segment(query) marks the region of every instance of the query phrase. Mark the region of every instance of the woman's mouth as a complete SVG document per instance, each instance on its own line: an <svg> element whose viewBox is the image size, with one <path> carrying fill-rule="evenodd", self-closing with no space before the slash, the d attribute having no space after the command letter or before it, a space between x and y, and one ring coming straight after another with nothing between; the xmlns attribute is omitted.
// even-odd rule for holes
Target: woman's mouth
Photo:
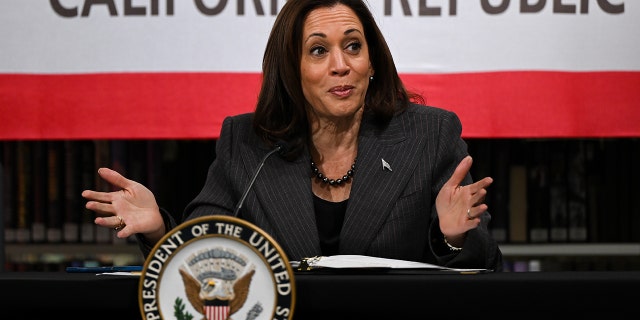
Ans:
<svg viewBox="0 0 640 320"><path fill-rule="evenodd" d="M353 87L354 86L338 86L330 89L329 92L339 97L345 97L350 95L352 91Z"/></svg>

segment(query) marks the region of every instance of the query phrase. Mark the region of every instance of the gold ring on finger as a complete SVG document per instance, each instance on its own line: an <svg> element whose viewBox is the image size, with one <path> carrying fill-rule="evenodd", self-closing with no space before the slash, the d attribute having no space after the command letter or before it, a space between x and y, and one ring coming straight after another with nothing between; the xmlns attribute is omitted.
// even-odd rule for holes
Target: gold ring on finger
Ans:
<svg viewBox="0 0 640 320"><path fill-rule="evenodd" d="M114 230L118 231L123 229L126 225L124 222L123 218L120 216L115 216L118 218L119 222L117 226L113 228L115 229Z"/></svg>

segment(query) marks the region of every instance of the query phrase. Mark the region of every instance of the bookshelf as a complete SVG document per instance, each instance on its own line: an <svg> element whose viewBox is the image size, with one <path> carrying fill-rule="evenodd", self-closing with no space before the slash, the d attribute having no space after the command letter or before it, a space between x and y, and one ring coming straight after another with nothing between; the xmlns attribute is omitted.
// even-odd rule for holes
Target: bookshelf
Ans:
<svg viewBox="0 0 640 320"><path fill-rule="evenodd" d="M639 170L631 165L639 161L640 140L636 138L514 138L510 139L468 139L470 152L476 159L471 173L476 177L490 175L497 180L490 188L486 201L493 218L490 228L499 242L506 261L505 270L527 271L533 263L535 270L640 270L640 239L637 231L640 226L640 211L634 207L630 193L634 188L634 182L640 178Z"/></svg>
<svg viewBox="0 0 640 320"><path fill-rule="evenodd" d="M467 140L474 162L471 173L474 177L491 176L495 179L486 200L493 218L489 228L498 241L505 258L505 269L513 271L561 270L640 270L640 212L632 203L633 182L640 180L639 170L632 164L640 163L640 138L577 138L539 139L517 138L509 139L475 138ZM144 262L137 246L132 239L117 239L111 231L91 225L94 213L86 211L80 194L83 189L105 189L110 187L101 184L95 172L97 166L109 166L146 185L155 193L160 205L176 216L200 190L210 163L215 157L215 139L151 140L124 140L54 140L0 141L2 187L0 208L3 218L3 267L5 271L58 270L66 266L84 263L104 265L140 264ZM563 154L564 171L552 179L549 172L559 153ZM561 204L552 209L551 187L562 190ZM552 228L564 228L559 236L553 237ZM552 210L564 218L553 221Z"/></svg>
<svg viewBox="0 0 640 320"><path fill-rule="evenodd" d="M92 223L96 214L84 208L85 200L80 196L83 189L110 190L111 186L105 184L97 175L97 167L104 166L114 168L129 177L144 184L153 191L162 207L175 215L180 215L183 208L199 191L204 182L208 166L215 157L215 141L211 139L173 140L30 140L0 141L1 186L0 213L3 218L0 223L2 271L63 270L65 266L142 264L144 260L134 239L118 239L113 230L97 227ZM43 168L36 173L35 167Z"/></svg>

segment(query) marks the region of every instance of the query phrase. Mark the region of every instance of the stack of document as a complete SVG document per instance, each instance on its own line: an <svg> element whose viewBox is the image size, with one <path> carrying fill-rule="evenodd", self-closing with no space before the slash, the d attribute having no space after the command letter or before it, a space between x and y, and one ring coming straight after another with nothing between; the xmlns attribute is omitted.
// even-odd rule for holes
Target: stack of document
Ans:
<svg viewBox="0 0 640 320"><path fill-rule="evenodd" d="M291 266L295 269L301 271L305 271L322 268L378 268L401 269L417 269L438 270L468 272L484 272L488 269L465 269L445 267L427 263L403 260L392 259L360 255L334 255L332 256L320 256L305 258L299 261L291 261Z"/></svg>

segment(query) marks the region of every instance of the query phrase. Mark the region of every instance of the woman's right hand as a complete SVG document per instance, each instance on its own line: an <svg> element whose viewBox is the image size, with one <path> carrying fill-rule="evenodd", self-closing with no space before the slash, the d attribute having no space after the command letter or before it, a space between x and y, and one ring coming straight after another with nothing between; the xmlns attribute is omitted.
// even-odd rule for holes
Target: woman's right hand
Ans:
<svg viewBox="0 0 640 320"><path fill-rule="evenodd" d="M84 190L81 196L87 200L86 208L95 212L97 216L94 222L98 226L116 229L118 238L126 238L137 233L143 234L150 243L155 243L165 235L165 225L153 193L143 185L135 181L127 179L119 173L109 168L99 168L98 173L102 179L114 186L120 190L111 192L102 192L90 190Z"/></svg>

